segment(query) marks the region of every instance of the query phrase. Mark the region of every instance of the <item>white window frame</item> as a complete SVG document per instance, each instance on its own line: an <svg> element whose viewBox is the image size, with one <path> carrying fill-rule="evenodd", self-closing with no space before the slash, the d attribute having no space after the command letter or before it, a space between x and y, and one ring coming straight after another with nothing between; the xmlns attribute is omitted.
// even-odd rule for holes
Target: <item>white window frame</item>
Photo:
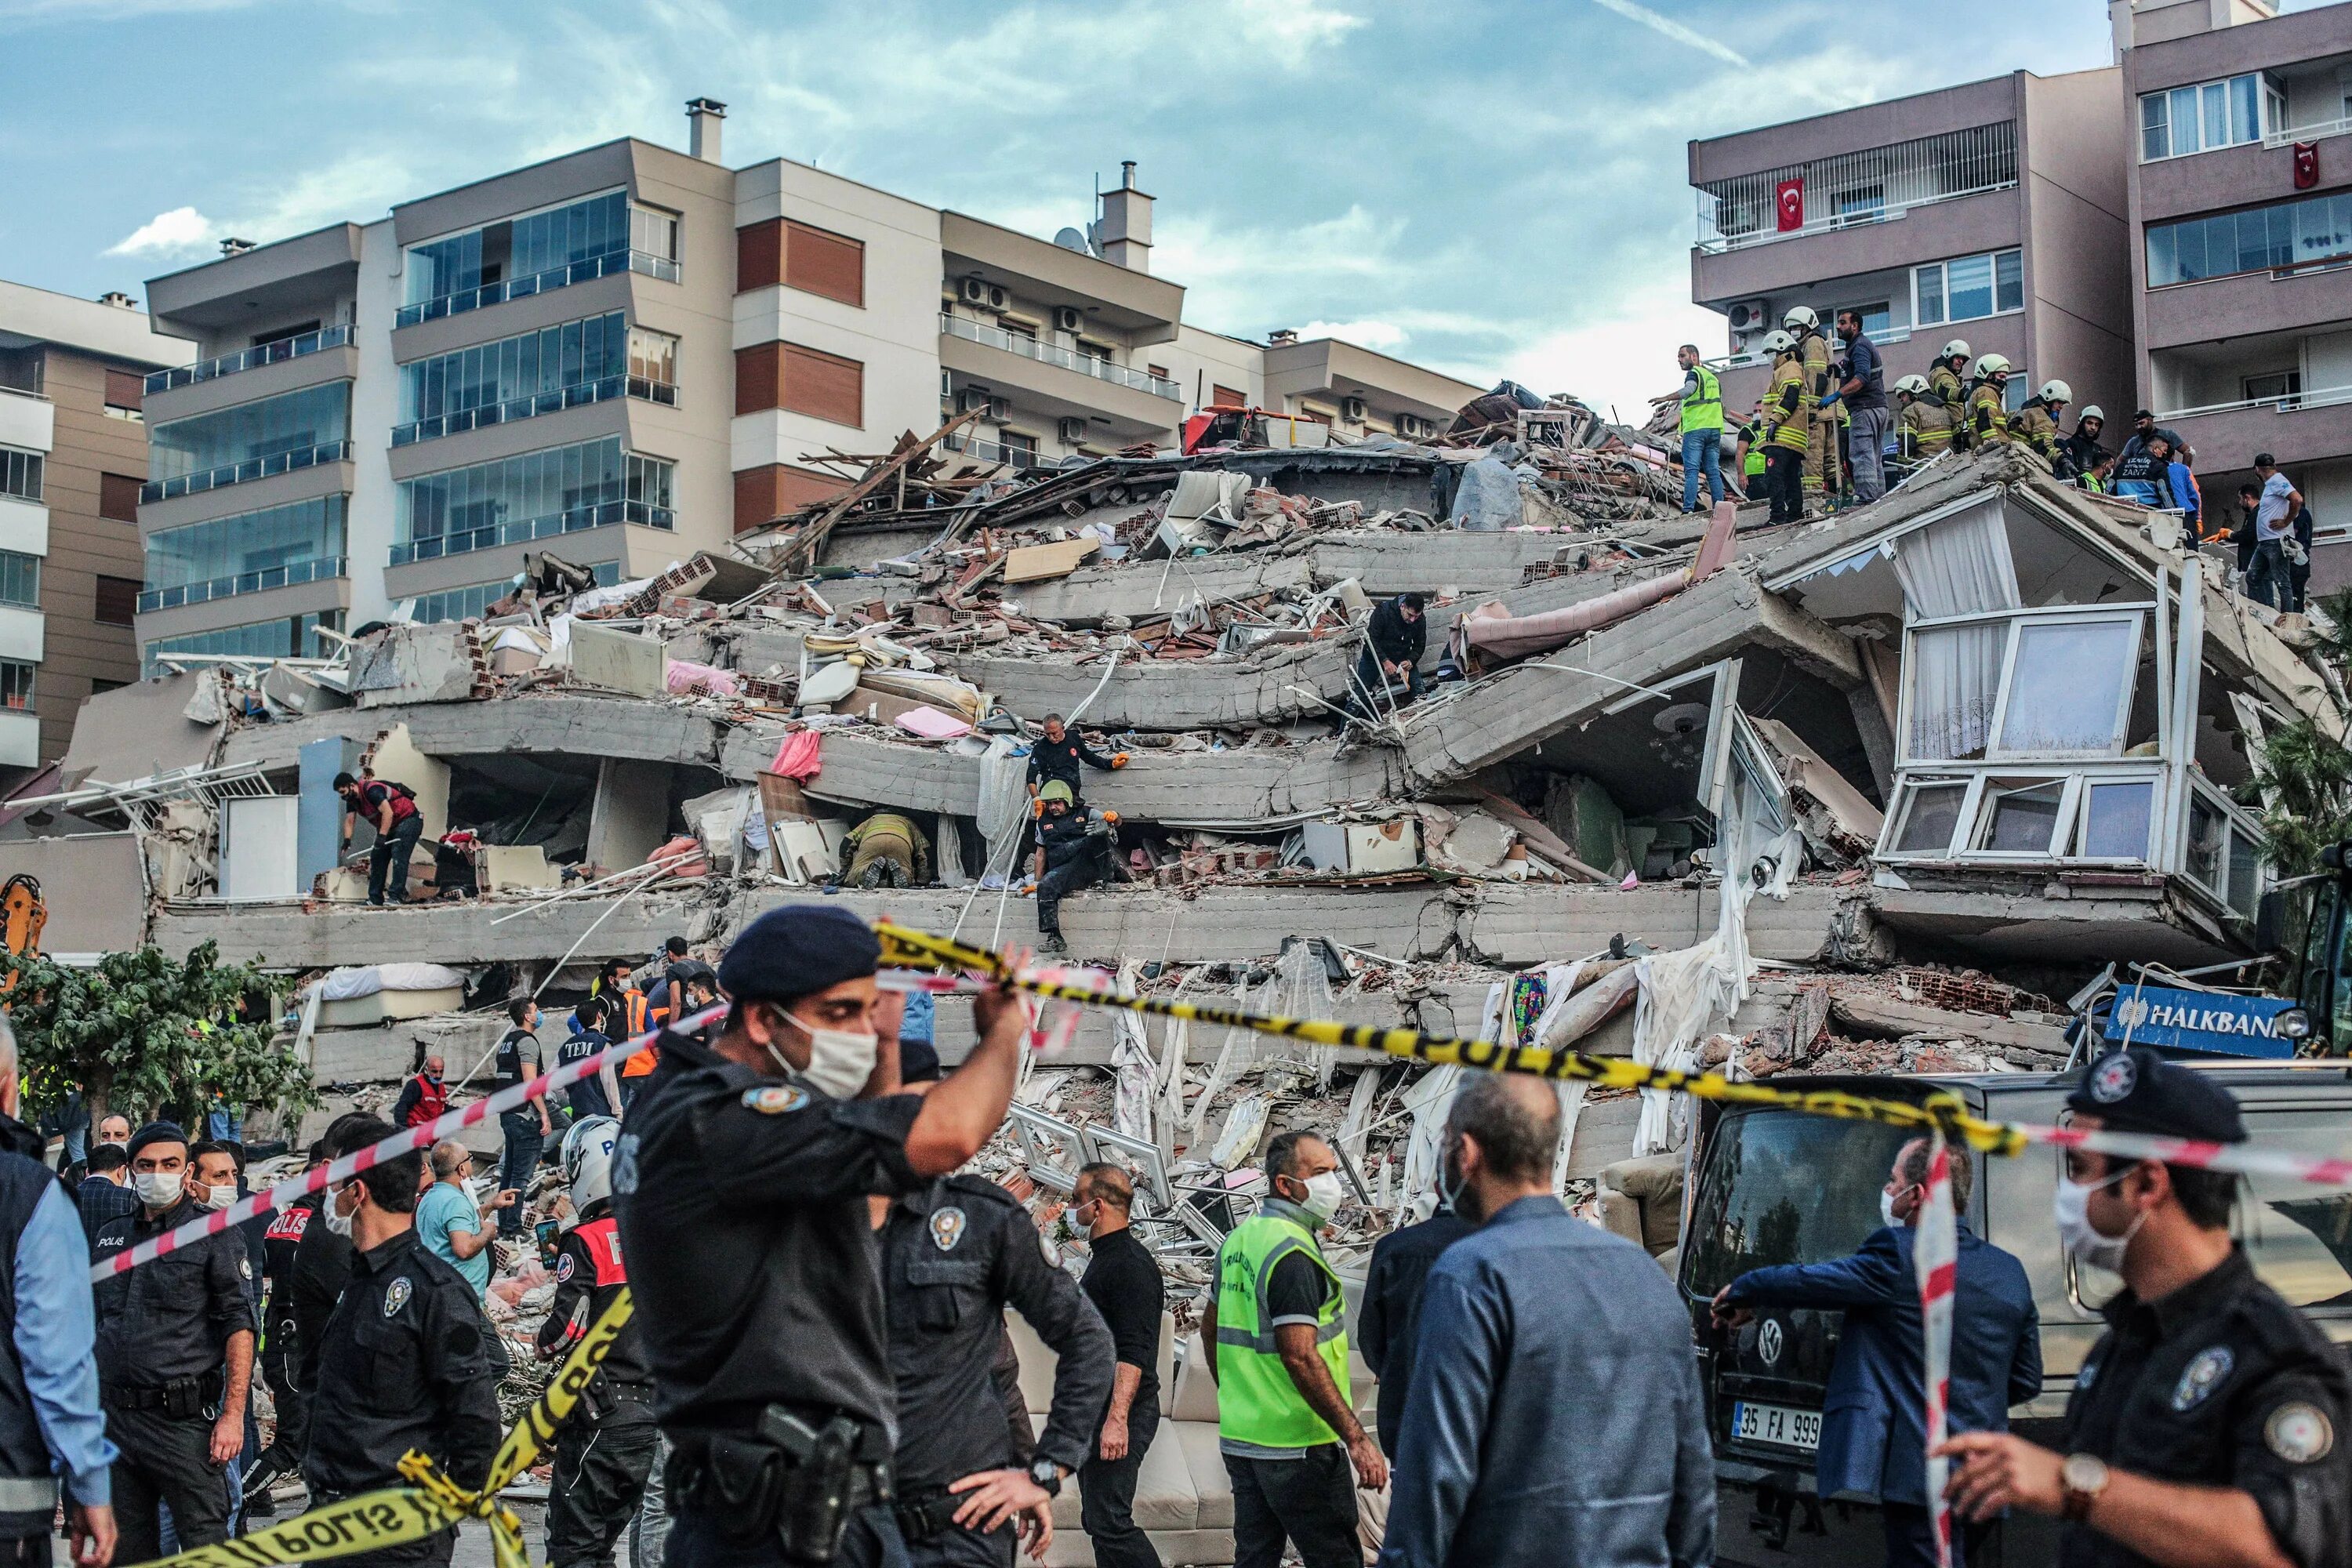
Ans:
<svg viewBox="0 0 2352 1568"><path fill-rule="evenodd" d="M1874 858L1881 860L1942 861L1954 858L1952 847L1969 822L1969 804L1973 777L1966 773L1924 769L1898 777L1892 804ZM1899 852L1893 847L1902 837L1922 790L1958 787L1963 792L1953 831L1939 852L1923 848Z"/></svg>
<svg viewBox="0 0 2352 1568"><path fill-rule="evenodd" d="M2137 161L2143 163L2164 162L2240 146L2260 145L2283 117L2284 99L2265 71L2255 71L2182 84L2137 95L2131 132L2137 144ZM2173 95L2185 92L2193 95L2198 108L2200 145L2188 151L2176 150L2171 104ZM2232 101L2236 82L2249 79L2255 81L2256 123L2252 136L2241 139L2234 136ZM2225 140L2208 143L2203 136L2204 96L2208 89L2218 89L2221 95ZM2156 100L2165 110L2165 153L2151 158L2147 152L2147 103Z"/></svg>
<svg viewBox="0 0 2352 1568"><path fill-rule="evenodd" d="M1986 759L2014 764L2055 761L2099 761L2118 758L2129 742L2127 726L2137 679L2137 667L2146 638L2146 616L2137 608L2101 609L2049 614L2021 613L2012 616L2003 653L2002 674L1988 731ZM2018 656L2026 626L2095 624L2125 623L2131 626L2130 658L2112 731L2118 737L2113 747L2095 750L2056 750L2009 751L2000 747L2018 668Z"/></svg>
<svg viewBox="0 0 2352 1568"><path fill-rule="evenodd" d="M2019 279L2022 297L2023 279L2021 247L2008 247L1994 251L1971 253L1914 265L1909 269L1912 331L1946 326L2023 313L2023 297L2016 307L1999 307L1999 260L2003 256L2014 254L2019 258ZM1949 268L1956 264L1980 258L1987 258L1991 275L1990 291L1994 309L1981 315L1955 317L1950 314ZM1925 316L1920 304L1920 275L1930 267L1938 269L1942 279L1942 314L1931 321Z"/></svg>
<svg viewBox="0 0 2352 1568"><path fill-rule="evenodd" d="M1887 864L2013 866L2061 863L2085 868L2158 868L2152 847L2160 841L2161 816L2165 808L2164 765L2151 759L2110 758L2093 763L2018 763L2008 760L1924 764L1898 773L1875 859ZM1989 808L1993 797L2012 788L2052 783L2064 784L2050 851L1999 851L1979 847L1990 827ZM2138 855L2093 856L2084 851L2090 793L2096 785L2141 783L2151 786L2151 808L2144 847ZM1921 789L1961 785L1965 790L1950 838L1938 849L1896 850ZM2200 880L2197 886L2218 898Z"/></svg>
<svg viewBox="0 0 2352 1568"><path fill-rule="evenodd" d="M1972 780L1954 843L1960 847L1956 859L1997 864L2040 863L2063 858L2076 840L2074 823L2081 805L2082 775L2055 769L2031 767L1991 770L1979 773ZM2036 850L1995 850L1986 844L1992 827L1992 805L1998 797L2052 786L2059 786L2059 801L2048 845Z"/></svg>

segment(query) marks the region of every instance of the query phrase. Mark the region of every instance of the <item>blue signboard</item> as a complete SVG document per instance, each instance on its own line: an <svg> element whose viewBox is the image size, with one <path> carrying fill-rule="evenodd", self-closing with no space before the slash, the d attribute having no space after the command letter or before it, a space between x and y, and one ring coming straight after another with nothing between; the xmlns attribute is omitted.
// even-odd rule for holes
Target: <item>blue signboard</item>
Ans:
<svg viewBox="0 0 2352 1568"><path fill-rule="evenodd" d="M2106 1038L2168 1049L2247 1057L2285 1058L2294 1056L2294 1042L2275 1033L2275 1016L2295 1005L2285 999L2147 986L2123 987L2116 995L2104 1029Z"/></svg>

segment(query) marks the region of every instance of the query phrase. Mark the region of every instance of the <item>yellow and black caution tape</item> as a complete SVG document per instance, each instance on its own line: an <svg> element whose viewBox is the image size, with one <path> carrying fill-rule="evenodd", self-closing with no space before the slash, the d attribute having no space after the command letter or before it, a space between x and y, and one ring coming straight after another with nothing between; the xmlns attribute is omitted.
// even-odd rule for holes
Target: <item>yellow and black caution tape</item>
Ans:
<svg viewBox="0 0 2352 1568"><path fill-rule="evenodd" d="M413 1485L362 1493L220 1544L191 1549L143 1568L265 1568L318 1561L420 1541L470 1517L486 1521L490 1527L497 1568L528 1568L529 1557L520 1518L497 1500L501 1490L530 1468L575 1407L633 1311L631 1293L625 1288L567 1356L538 1399L505 1436L480 1491L467 1491L441 1472L429 1457L412 1449L398 1465Z"/></svg>

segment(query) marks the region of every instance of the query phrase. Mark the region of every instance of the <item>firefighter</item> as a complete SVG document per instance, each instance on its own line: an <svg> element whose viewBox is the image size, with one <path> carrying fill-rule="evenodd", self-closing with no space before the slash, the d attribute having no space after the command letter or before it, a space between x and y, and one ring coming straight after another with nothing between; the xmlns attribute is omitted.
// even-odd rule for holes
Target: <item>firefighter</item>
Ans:
<svg viewBox="0 0 2352 1568"><path fill-rule="evenodd" d="M1767 432L1768 464L1765 486L1771 503L1770 523L1795 522L1803 510L1801 479L1804 466L1808 426L1802 405L1802 368L1791 333L1777 329L1763 338L1761 346L1775 358L1763 413Z"/></svg>
<svg viewBox="0 0 2352 1568"><path fill-rule="evenodd" d="M1962 426L1962 414L1967 399L1966 371L1972 354L1969 343L1957 338L1948 342L1931 365L1927 377L1928 388L1948 412L1954 424L1950 446L1963 451L1970 447L1969 432Z"/></svg>
<svg viewBox="0 0 2352 1568"><path fill-rule="evenodd" d="M1971 383L1963 420L1970 447L1980 448L1991 443L2011 441L2010 418L2005 403L2005 389L2011 372L2010 361L1999 353L1988 353L1976 360L1976 374Z"/></svg>
<svg viewBox="0 0 2352 1568"><path fill-rule="evenodd" d="M1801 401L1806 440L1806 459L1801 480L1806 511L1822 510L1841 489L1837 424L1831 409L1836 402L1832 357L1826 337L1820 331L1817 314L1808 306L1792 306L1784 315L1783 329L1790 333L1801 365Z"/></svg>
<svg viewBox="0 0 2352 1568"><path fill-rule="evenodd" d="M2019 440L2052 464L2060 479L2073 478L2071 467L2059 467L2063 448L2058 420L2071 402L2071 388L2063 380L2053 379L2044 383L2036 395L2028 400L2014 418L2014 425Z"/></svg>

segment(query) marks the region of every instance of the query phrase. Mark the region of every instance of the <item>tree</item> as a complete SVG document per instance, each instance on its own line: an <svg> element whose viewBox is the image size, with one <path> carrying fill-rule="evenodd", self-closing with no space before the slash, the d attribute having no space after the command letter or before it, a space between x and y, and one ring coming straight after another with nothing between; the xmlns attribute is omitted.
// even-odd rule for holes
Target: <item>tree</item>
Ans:
<svg viewBox="0 0 2352 1568"><path fill-rule="evenodd" d="M2320 869L2319 851L2352 835L2352 750L2346 744L2352 721L2341 716L2326 721L2300 718L2270 733L2264 740L2264 761L2253 782L2265 805L2263 821L2270 858L2279 878L2299 877ZM2316 655L2338 673L2352 668L2352 589L2326 597L2313 621Z"/></svg>
<svg viewBox="0 0 2352 1568"><path fill-rule="evenodd" d="M105 954L93 968L67 968L47 956L0 953L0 969L29 1103L56 1103L69 1089L80 1088L92 1123L114 1108L201 1113L207 1093L216 1089L231 1105L309 1108L318 1102L307 1065L273 1047L274 1019L267 1004L248 1016L247 1000L268 995L268 982L254 964L222 965L215 942L206 942L176 963L154 945Z"/></svg>

